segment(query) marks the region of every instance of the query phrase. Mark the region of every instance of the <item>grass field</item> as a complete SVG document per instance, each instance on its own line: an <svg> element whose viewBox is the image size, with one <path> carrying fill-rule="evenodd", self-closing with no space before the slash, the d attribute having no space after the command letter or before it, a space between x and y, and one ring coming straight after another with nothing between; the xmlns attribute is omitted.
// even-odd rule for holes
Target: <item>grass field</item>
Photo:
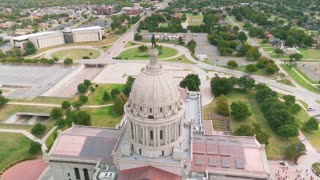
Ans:
<svg viewBox="0 0 320 180"><path fill-rule="evenodd" d="M298 50L303 56L302 62L304 58L305 59L309 59L307 58L314 59L320 59L320 50L318 49L305 49L299 48Z"/></svg>
<svg viewBox="0 0 320 180"><path fill-rule="evenodd" d="M290 139L284 138L279 136L274 133L265 119L256 101L255 100L254 95L252 92L247 94L238 92L236 91L232 91L231 93L227 95L227 97L229 101L228 103L230 104L234 101L240 101L244 102L248 105L249 109L252 114L249 118L244 121L240 122L231 119L231 123L232 131L235 131L241 125L246 124L250 125L254 122L259 124L260 125L262 130L268 134L269 134L270 138L269 139L269 144L270 145L266 146L266 151L268 158L273 159L279 159L279 156L284 156L285 146L292 142L298 142L298 138L288 138ZM214 112L215 110L215 106L213 101L212 103L207 106L206 105L203 109L203 113L205 120L207 117L209 112Z"/></svg>
<svg viewBox="0 0 320 180"><path fill-rule="evenodd" d="M122 117L114 114L112 108L112 106L107 106L109 107L97 108L94 109L90 108L83 108L81 109L89 113L90 113L91 117L92 126L112 127L115 127L120 121Z"/></svg>
<svg viewBox="0 0 320 180"><path fill-rule="evenodd" d="M103 101L103 94L106 90L108 92L111 97L111 91L113 88L117 88L120 91L122 91L124 87L124 84L100 84L98 88L96 89L94 93L91 93L88 97L88 103L87 101L86 105L101 105L111 103L113 102L111 100L108 102Z"/></svg>
<svg viewBox="0 0 320 180"><path fill-rule="evenodd" d="M12 133L0 133L0 172L1 172L6 168L12 164L16 163L15 162L23 160L23 159L35 157L34 155L30 155L28 152L29 148L29 144L32 141L20 134Z"/></svg>
<svg viewBox="0 0 320 180"><path fill-rule="evenodd" d="M191 26L197 26L203 24L203 16L202 14L194 15L191 13L186 13L186 15L188 19L188 25Z"/></svg>
<svg viewBox="0 0 320 180"><path fill-rule="evenodd" d="M294 87L296 86L289 80L287 79L280 79L282 80L277 80L277 82L288 85Z"/></svg>
<svg viewBox="0 0 320 180"><path fill-rule="evenodd" d="M319 83L313 80L308 76L299 68L293 68L302 76L304 76L302 77L311 83L315 84Z"/></svg>
<svg viewBox="0 0 320 180"><path fill-rule="evenodd" d="M297 74L294 70L289 67L285 65L281 65L281 66L295 81L300 85L306 89L307 89L315 93L316 93L320 94L320 89L317 88L313 86L307 82Z"/></svg>
<svg viewBox="0 0 320 180"><path fill-rule="evenodd" d="M123 59L136 60L148 60L149 58L149 56L148 51L142 52L139 51L138 48L131 48L133 49L129 49L122 52L121 53L119 56L120 57ZM179 53L178 52L178 51L172 48L164 47L163 48L161 55L160 53L158 59L165 58L166 58L174 56Z"/></svg>
<svg viewBox="0 0 320 180"><path fill-rule="evenodd" d="M176 58L165 60L163 61L168 62L177 62L182 63L195 64L195 63L187 59L185 55L181 55L183 56L180 56Z"/></svg>
<svg viewBox="0 0 320 180"><path fill-rule="evenodd" d="M125 48L131 47L137 45L136 43L129 41L125 46Z"/></svg>
<svg viewBox="0 0 320 180"><path fill-rule="evenodd" d="M90 49L67 49L69 50L64 50L58 51L54 53L51 54L52 57L56 57L60 59L70 58L74 60L83 59L84 56L86 56L90 58L91 59L95 59L99 57L100 53L98 51ZM91 55L89 54L92 53Z"/></svg>

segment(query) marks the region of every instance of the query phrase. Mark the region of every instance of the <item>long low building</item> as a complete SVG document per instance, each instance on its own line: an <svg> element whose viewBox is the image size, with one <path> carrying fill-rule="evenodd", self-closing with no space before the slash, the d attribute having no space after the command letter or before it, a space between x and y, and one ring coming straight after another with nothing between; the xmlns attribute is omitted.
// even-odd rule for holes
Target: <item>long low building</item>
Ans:
<svg viewBox="0 0 320 180"><path fill-rule="evenodd" d="M25 44L29 41L33 43L36 49L38 49L55 46L65 44L77 42L101 41L104 34L104 29L98 26L94 26L92 27L78 28L74 29L66 28L61 31L54 31L42 32L24 35L11 38L10 42L14 47L23 49Z"/></svg>

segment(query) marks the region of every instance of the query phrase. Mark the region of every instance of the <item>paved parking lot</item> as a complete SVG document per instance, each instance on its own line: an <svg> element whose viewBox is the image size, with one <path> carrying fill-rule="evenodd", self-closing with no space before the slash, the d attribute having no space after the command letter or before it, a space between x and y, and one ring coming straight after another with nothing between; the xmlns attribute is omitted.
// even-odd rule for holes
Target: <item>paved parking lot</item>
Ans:
<svg viewBox="0 0 320 180"><path fill-rule="evenodd" d="M55 84L66 76L73 71L74 67L67 67L55 65L50 65L52 66L46 65L0 65L0 87L4 87L13 90L5 95L8 97L15 98L30 98L35 97L40 95Z"/></svg>
<svg viewBox="0 0 320 180"><path fill-rule="evenodd" d="M302 63L298 63L298 65L299 69L300 69L309 77L313 80L318 82L319 80L320 82L320 63L318 62L300 62Z"/></svg>

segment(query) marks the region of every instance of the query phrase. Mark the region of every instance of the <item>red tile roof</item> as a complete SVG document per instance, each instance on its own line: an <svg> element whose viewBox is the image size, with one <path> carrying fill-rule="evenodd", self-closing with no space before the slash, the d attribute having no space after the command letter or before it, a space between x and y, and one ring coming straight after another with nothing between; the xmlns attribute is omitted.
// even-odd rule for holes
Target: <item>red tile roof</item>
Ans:
<svg viewBox="0 0 320 180"><path fill-rule="evenodd" d="M118 180L142 180L140 179L149 180L180 180L181 178L181 176L159 169L151 166L143 166L145 167L134 168L121 171L120 171L119 175Z"/></svg>

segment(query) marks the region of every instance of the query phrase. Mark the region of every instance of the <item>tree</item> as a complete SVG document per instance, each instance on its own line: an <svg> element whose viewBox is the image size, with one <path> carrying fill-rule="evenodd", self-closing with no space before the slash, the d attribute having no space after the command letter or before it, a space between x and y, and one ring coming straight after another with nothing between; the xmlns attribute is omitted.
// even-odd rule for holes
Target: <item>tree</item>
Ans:
<svg viewBox="0 0 320 180"><path fill-rule="evenodd" d="M298 128L296 125L292 124L286 124L284 125L280 127L279 127L277 132L280 136L287 137L294 137L299 135Z"/></svg>
<svg viewBox="0 0 320 180"><path fill-rule="evenodd" d="M301 60L303 57L303 55L298 53L293 53L295 54L291 54L289 57L289 61L291 65L294 64L292 65L296 65L296 62Z"/></svg>
<svg viewBox="0 0 320 180"><path fill-rule="evenodd" d="M260 54L259 49L255 47L251 47L246 53L246 59L249 61L257 61L261 56L261 52Z"/></svg>
<svg viewBox="0 0 320 180"><path fill-rule="evenodd" d="M72 103L72 106L76 109L78 109L83 105L82 102L78 101L76 101Z"/></svg>
<svg viewBox="0 0 320 180"><path fill-rule="evenodd" d="M142 45L138 47L138 49L140 52L144 52L148 49L147 46L143 45Z"/></svg>
<svg viewBox="0 0 320 180"><path fill-rule="evenodd" d="M302 155L305 153L306 149L304 144L300 142L296 144L291 144L286 148L285 153L285 159L289 160L293 160L296 164L297 159Z"/></svg>
<svg viewBox="0 0 320 180"><path fill-rule="evenodd" d="M182 36L179 36L178 43L179 45L183 45L184 43Z"/></svg>
<svg viewBox="0 0 320 180"><path fill-rule="evenodd" d="M241 30L238 34L237 38L241 41L243 41L241 42L247 41L247 37L245 33L242 31Z"/></svg>
<svg viewBox="0 0 320 180"><path fill-rule="evenodd" d="M246 67L246 71L249 72L256 72L257 71L257 67L253 64L248 64Z"/></svg>
<svg viewBox="0 0 320 180"><path fill-rule="evenodd" d="M85 79L83 84L87 86L88 87L92 85L90 84L92 84L90 80L86 79Z"/></svg>
<svg viewBox="0 0 320 180"><path fill-rule="evenodd" d="M114 99L119 93L120 95L120 91L116 88L113 88L111 91L111 98Z"/></svg>
<svg viewBox="0 0 320 180"><path fill-rule="evenodd" d="M200 91L200 88L201 82L198 75L196 74L189 74L179 83L180 87L184 88L188 88L188 90L193 91Z"/></svg>
<svg viewBox="0 0 320 180"><path fill-rule="evenodd" d="M38 154L40 152L41 148L41 144L37 142L31 141L30 143L29 152L28 150L29 154L35 155L33 154Z"/></svg>
<svg viewBox="0 0 320 180"><path fill-rule="evenodd" d="M126 84L122 92L128 97L129 97L129 93L130 94L133 83L135 80L135 78L131 76L130 75L127 79Z"/></svg>
<svg viewBox="0 0 320 180"><path fill-rule="evenodd" d="M81 83L82 84L79 84L77 88L79 93L83 93L87 91L88 89L88 88L85 84Z"/></svg>
<svg viewBox="0 0 320 180"><path fill-rule="evenodd" d="M137 41L142 40L143 36L138 33L135 33L134 36L134 40Z"/></svg>
<svg viewBox="0 0 320 180"><path fill-rule="evenodd" d="M243 89L245 91L253 89L255 86L255 81L254 79L250 77L245 75L245 76L240 77L238 81L238 83L239 87Z"/></svg>
<svg viewBox="0 0 320 180"><path fill-rule="evenodd" d="M212 94L216 97L217 97L223 94L225 95L227 94L232 90L233 86L232 82L229 79L225 78L221 78L217 76L213 78L212 78L210 83L211 89Z"/></svg>
<svg viewBox="0 0 320 180"><path fill-rule="evenodd" d="M230 107L231 109L231 114L236 120L240 121L244 120L248 117L252 115L251 114L247 105L244 103L240 101L236 101L238 102L233 102Z"/></svg>
<svg viewBox="0 0 320 180"><path fill-rule="evenodd" d="M295 96L289 95L284 95L283 98L285 100L285 104L288 106L290 106L295 103L295 100L296 102Z"/></svg>
<svg viewBox="0 0 320 180"><path fill-rule="evenodd" d="M280 70L277 65L273 63L269 63L266 68L266 70L265 68L266 73L272 75L270 74L275 74L276 73Z"/></svg>
<svg viewBox="0 0 320 180"><path fill-rule="evenodd" d="M36 125L35 124L31 130L31 132L34 136L38 136L43 134L46 130L46 126L42 124L38 123Z"/></svg>
<svg viewBox="0 0 320 180"><path fill-rule="evenodd" d="M74 123L78 125L82 125L91 126L91 118L90 114L84 111L83 111L79 110L81 111L76 111L74 115L73 114L73 119L72 119Z"/></svg>
<svg viewBox="0 0 320 180"><path fill-rule="evenodd" d="M238 63L236 61L232 60L231 60L227 62L227 66L232 69L237 68L238 67Z"/></svg>
<svg viewBox="0 0 320 180"><path fill-rule="evenodd" d="M240 29L238 26L233 26L233 30L235 34L236 33L237 34Z"/></svg>
<svg viewBox="0 0 320 180"><path fill-rule="evenodd" d="M285 54L283 53L285 52L281 49L276 48L273 52L276 54L281 55Z"/></svg>
<svg viewBox="0 0 320 180"><path fill-rule="evenodd" d="M79 97L79 101L83 104L87 103L88 99L89 98L85 95L80 95Z"/></svg>
<svg viewBox="0 0 320 180"><path fill-rule="evenodd" d="M54 120L59 119L63 117L63 111L59 108L53 108L50 114L50 118Z"/></svg>
<svg viewBox="0 0 320 180"><path fill-rule="evenodd" d="M0 95L0 107L4 106L5 104L9 102L9 99L5 98L3 95Z"/></svg>
<svg viewBox="0 0 320 180"><path fill-rule="evenodd" d="M315 117L312 117L308 119L303 125L303 130L305 130L307 132L314 131L319 129L319 123Z"/></svg>
<svg viewBox="0 0 320 180"><path fill-rule="evenodd" d="M227 98L223 95L219 96L216 100L216 109L217 113L218 113L224 116L229 116L229 106L227 100Z"/></svg>
<svg viewBox="0 0 320 180"><path fill-rule="evenodd" d="M111 98L108 92L106 90L103 94L103 100L106 102L110 101Z"/></svg>
<svg viewBox="0 0 320 180"><path fill-rule="evenodd" d="M292 114L296 114L301 111L301 109L300 105L296 104L293 104L290 109L290 111Z"/></svg>
<svg viewBox="0 0 320 180"><path fill-rule="evenodd" d="M33 43L29 41L28 41L25 46L25 51L23 55L25 56L33 54L36 52L36 49Z"/></svg>
<svg viewBox="0 0 320 180"><path fill-rule="evenodd" d="M69 65L73 64L73 59L69 58L65 58L67 59L64 59L64 65Z"/></svg>
<svg viewBox="0 0 320 180"><path fill-rule="evenodd" d="M240 136L252 136L254 134L253 131L252 127L248 125L240 125L240 127L234 131L233 135Z"/></svg>
<svg viewBox="0 0 320 180"><path fill-rule="evenodd" d="M252 126L246 125L242 125L237 129L236 130L233 134L237 136L253 136L255 135L257 140L262 144L268 145L269 143L269 135L261 130L261 128L258 123L253 123Z"/></svg>
<svg viewBox="0 0 320 180"><path fill-rule="evenodd" d="M121 115L123 115L124 111L124 106L128 99L127 98L124 93L121 93L119 94L114 98L113 103L113 109L114 113L120 116Z"/></svg>
<svg viewBox="0 0 320 180"><path fill-rule="evenodd" d="M71 103L67 101L63 101L61 104L61 108L65 110L66 110L70 109L71 105Z"/></svg>

